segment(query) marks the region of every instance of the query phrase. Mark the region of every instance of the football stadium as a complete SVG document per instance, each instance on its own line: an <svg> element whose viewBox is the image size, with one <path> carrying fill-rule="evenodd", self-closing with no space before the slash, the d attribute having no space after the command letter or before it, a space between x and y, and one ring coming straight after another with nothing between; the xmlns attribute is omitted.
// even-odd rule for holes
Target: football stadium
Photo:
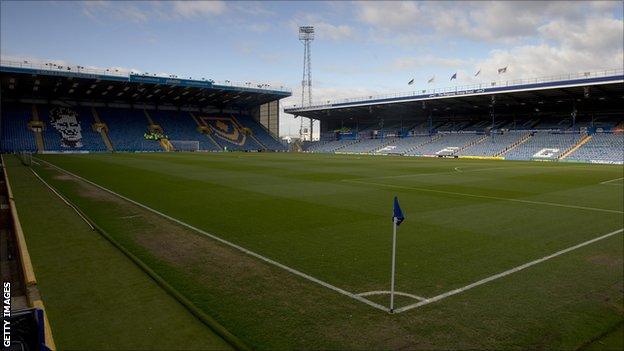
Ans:
<svg viewBox="0 0 624 351"><path fill-rule="evenodd" d="M454 350L475 349L618 350L624 346L624 72L621 66L508 80L504 74L512 67L495 67L497 79L449 87L417 89L407 92L304 101L311 87L308 55L299 105L284 103L296 94L284 85L224 81L38 61L1 59L0 66L0 214L2 253L4 347L8 350L275 350L291 349L374 350L383 349ZM285 113L301 124L301 139L288 143L281 138ZM314 33L309 26L299 27L300 35Z"/></svg>

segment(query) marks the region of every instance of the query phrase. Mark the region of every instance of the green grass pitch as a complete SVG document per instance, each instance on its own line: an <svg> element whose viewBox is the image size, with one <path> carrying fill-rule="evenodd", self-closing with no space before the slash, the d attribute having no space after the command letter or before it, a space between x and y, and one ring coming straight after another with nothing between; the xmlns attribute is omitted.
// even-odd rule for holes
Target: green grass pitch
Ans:
<svg viewBox="0 0 624 351"><path fill-rule="evenodd" d="M43 159L149 207L352 294L389 290L392 199L397 194L407 218L398 231L396 291L414 296L399 296L398 307L412 306L423 298L432 298L609 233L609 237L452 296L392 315L252 257L242 269L237 254L221 252L218 257L203 241L190 248L173 237L138 235L138 230L158 232L158 227L140 221L142 214L124 216L125 205L89 193L53 169L40 165L33 168L186 296L255 348L580 348L604 339L611 345L622 345L621 338L609 336L623 324L622 232L624 207L622 166L584 165L578 164L338 155L237 153L207 154L198 153L152 154L44 155ZM371 293L365 297L378 305L388 306L389 295ZM184 261L184 250L196 259ZM225 263L219 272L212 269L220 262Z"/></svg>

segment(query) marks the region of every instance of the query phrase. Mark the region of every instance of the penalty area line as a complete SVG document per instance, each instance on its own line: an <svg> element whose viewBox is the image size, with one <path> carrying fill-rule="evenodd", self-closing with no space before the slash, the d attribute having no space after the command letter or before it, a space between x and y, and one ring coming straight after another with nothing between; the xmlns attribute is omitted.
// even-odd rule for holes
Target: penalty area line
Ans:
<svg viewBox="0 0 624 351"><path fill-rule="evenodd" d="M362 296L345 290L290 267L266 257L212 234L163 213L148 206L117 193L100 185L73 173L42 159L38 160L64 173L129 202L144 209L161 216L180 225L240 251L248 255L256 258L310 281L341 294L385 312L389 312L389 308L369 300Z"/></svg>
<svg viewBox="0 0 624 351"><path fill-rule="evenodd" d="M452 290L447 292L410 305L399 308L394 311L396 313L400 313L425 305L432 303L463 292L473 288L498 279L525 269L564 254L569 252L615 235L624 232L624 229L619 229L614 231L576 245L556 252L552 254L524 264L505 271L491 276L457 289Z"/></svg>

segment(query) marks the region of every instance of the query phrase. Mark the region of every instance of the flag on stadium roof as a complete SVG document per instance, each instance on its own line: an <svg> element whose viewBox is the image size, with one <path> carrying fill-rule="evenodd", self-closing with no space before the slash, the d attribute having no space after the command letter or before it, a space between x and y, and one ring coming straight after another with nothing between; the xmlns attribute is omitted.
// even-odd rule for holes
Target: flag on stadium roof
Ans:
<svg viewBox="0 0 624 351"><path fill-rule="evenodd" d="M397 195L394 197L393 216L393 220L396 224L397 226L401 224L404 220L405 218L399 204Z"/></svg>
<svg viewBox="0 0 624 351"><path fill-rule="evenodd" d="M414 83L414 79L411 79L408 83L408 85L412 85Z"/></svg>
<svg viewBox="0 0 624 351"><path fill-rule="evenodd" d="M434 81L435 76L433 76L428 80L428 84L429 83L435 82Z"/></svg>
<svg viewBox="0 0 624 351"><path fill-rule="evenodd" d="M499 68L498 70L498 74L506 73L507 69L507 66L506 66L502 68Z"/></svg>
<svg viewBox="0 0 624 351"><path fill-rule="evenodd" d="M457 73L456 73L452 75L450 79L451 80L458 78L457 77Z"/></svg>
<svg viewBox="0 0 624 351"><path fill-rule="evenodd" d="M477 76L480 74L481 70L479 69L475 74L474 76L476 77Z"/></svg>

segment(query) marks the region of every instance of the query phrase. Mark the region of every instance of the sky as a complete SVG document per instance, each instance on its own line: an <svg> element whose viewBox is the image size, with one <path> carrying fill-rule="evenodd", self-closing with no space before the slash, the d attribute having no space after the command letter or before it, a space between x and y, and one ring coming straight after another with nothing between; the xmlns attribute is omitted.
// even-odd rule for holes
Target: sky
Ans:
<svg viewBox="0 0 624 351"><path fill-rule="evenodd" d="M281 106L300 104L303 61L303 45L298 39L298 25L313 25L317 34L311 48L312 62L313 102L318 103L339 99L478 83L610 69L622 69L624 57L623 1L572 2L488 1L426 2L360 1L277 1L273 2L219 1L32 1L2 1L0 5L0 56L5 60L51 61L88 67L111 68L220 80L263 83L292 88L293 96L282 100ZM300 120L281 112L280 128L281 136L298 135ZM507 73L499 75L496 69L508 66ZM449 80L455 72L458 79Z"/></svg>

